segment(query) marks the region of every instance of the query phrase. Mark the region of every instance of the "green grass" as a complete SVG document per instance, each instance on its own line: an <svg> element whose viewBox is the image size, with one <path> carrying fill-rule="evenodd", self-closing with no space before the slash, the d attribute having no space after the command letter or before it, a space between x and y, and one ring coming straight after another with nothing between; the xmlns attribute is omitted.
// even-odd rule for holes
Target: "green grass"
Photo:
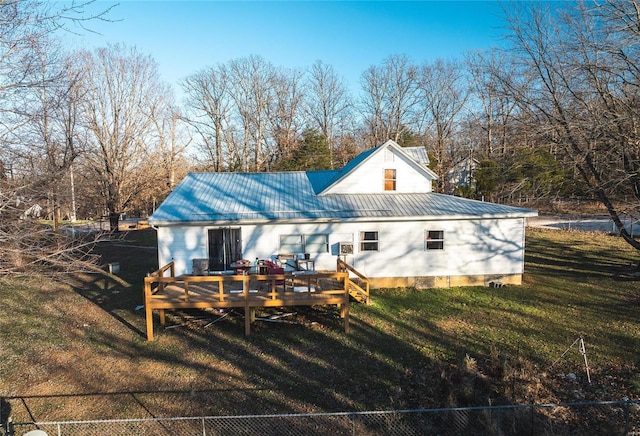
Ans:
<svg viewBox="0 0 640 436"><path fill-rule="evenodd" d="M222 314L211 311L174 312L168 316L169 329L156 328L157 341L149 343L144 340L144 312L139 309L143 276L157 267L155 251L142 246L154 243L153 231L127 233L128 244L101 244L97 248L104 262L121 262L121 276L132 285L127 287L99 277L86 277L70 285L55 285L38 279L1 281L0 329L3 341L0 351L0 396L11 402L14 420L96 419L221 414L284 413L482 405L502 403L536 403L576 401L577 390L585 400L616 400L639 395L638 351L640 342L638 283L619 273L639 256L620 239L603 234L562 231L529 230L528 234L524 285L500 288L474 287L443 289L374 289L371 305L351 305L351 333L345 334L337 311L332 308L297 308L296 315L285 319L298 324L255 322L250 338L244 336L242 311ZM594 383L587 384L583 358L573 341L583 337ZM562 374L576 373L578 382L568 381Z"/></svg>

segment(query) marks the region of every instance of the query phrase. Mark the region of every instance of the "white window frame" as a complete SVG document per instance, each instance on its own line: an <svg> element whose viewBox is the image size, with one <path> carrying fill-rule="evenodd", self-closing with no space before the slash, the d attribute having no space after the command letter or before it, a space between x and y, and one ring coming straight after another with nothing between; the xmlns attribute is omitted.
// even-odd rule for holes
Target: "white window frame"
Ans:
<svg viewBox="0 0 640 436"><path fill-rule="evenodd" d="M359 252L376 252L380 251L380 240L379 231L375 230L367 230L359 232ZM370 233L375 235L375 239L365 239L365 236ZM365 248L370 244L375 244L375 248Z"/></svg>
<svg viewBox="0 0 640 436"><path fill-rule="evenodd" d="M444 250L445 234L444 230L425 230L424 241L424 247L425 251L438 250Z"/></svg>
<svg viewBox="0 0 640 436"><path fill-rule="evenodd" d="M279 240L279 247L280 253L291 253L289 254L303 253L304 248L303 235L301 234L281 234ZM288 242L293 241L297 238L299 242Z"/></svg>
<svg viewBox="0 0 640 436"><path fill-rule="evenodd" d="M325 233L313 233L311 234L304 234L303 236L305 253L312 253L316 254L329 252L329 235ZM314 239L323 239L319 242L309 242Z"/></svg>
<svg viewBox="0 0 640 436"><path fill-rule="evenodd" d="M383 178L383 188L385 192L392 192L397 190L397 176L398 172L397 169L393 168L386 168L382 171L384 171ZM393 173L393 177L391 178L387 178L387 171L392 171ZM393 187L389 189L387 189L387 186L388 182Z"/></svg>
<svg viewBox="0 0 640 436"><path fill-rule="evenodd" d="M280 253L289 253L293 254L300 253L312 253L316 254L329 252L329 235L324 233L296 234L282 234L279 239L280 243L279 247ZM308 242L312 240L317 238L323 240L320 242Z"/></svg>

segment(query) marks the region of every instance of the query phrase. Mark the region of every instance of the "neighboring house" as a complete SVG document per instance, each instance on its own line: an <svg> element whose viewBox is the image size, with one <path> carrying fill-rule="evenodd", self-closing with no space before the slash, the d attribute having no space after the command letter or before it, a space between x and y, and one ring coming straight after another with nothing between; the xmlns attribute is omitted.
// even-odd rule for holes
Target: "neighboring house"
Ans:
<svg viewBox="0 0 640 436"><path fill-rule="evenodd" d="M427 287L444 287L458 285L487 284L492 281L519 284L523 275L525 240L525 218L538 215L532 210L476 201L432 192L432 181L438 177L425 164L429 162L424 148L402 148L391 140L359 155L340 170L299 172L259 173L190 173L175 189L148 220L157 229L159 262L161 266L174 260L177 274L192 274L195 259L209 259L209 271L232 270L230 264L238 259L275 259L278 254L308 254L318 270L335 270L338 256L370 279L374 287L408 286Z"/></svg>
<svg viewBox="0 0 640 436"><path fill-rule="evenodd" d="M44 211L43 207L36 203L31 206L23 213L22 217L23 219L30 218L40 218L44 215Z"/></svg>
<svg viewBox="0 0 640 436"><path fill-rule="evenodd" d="M475 170L479 165L479 161L471 157L468 157L455 164L445 175L445 189L447 193L454 193L458 187L474 187L475 185L473 174Z"/></svg>

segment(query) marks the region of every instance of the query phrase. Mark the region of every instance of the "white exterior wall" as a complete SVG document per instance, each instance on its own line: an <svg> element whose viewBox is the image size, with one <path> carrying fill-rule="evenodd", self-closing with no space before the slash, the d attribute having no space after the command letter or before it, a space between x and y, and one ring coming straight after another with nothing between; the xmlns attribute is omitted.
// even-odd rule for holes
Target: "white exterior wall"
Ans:
<svg viewBox="0 0 640 436"><path fill-rule="evenodd" d="M158 243L158 256L159 266L161 267L173 261L175 262L176 275L189 274L192 272L192 259L197 258L208 258L208 234L206 228L201 227L175 226L170 227L158 227L157 231Z"/></svg>
<svg viewBox="0 0 640 436"><path fill-rule="evenodd" d="M432 191L432 187L431 180L416 169L415 164L411 164L405 159L397 155L390 148L381 153L377 153L368 160L366 164L359 167L354 170L343 180L326 192L332 194L385 193L390 193L384 190L384 169L396 169L397 184L395 193L427 193Z"/></svg>
<svg viewBox="0 0 640 436"><path fill-rule="evenodd" d="M263 259L274 258L279 252L280 236L290 234L307 234L328 233L330 253L310 253L317 270L335 270L339 242L354 242L355 254L347 256L346 261L367 277L461 276L523 273L524 257L524 218L510 219L433 221L406 222L302 224L260 225L242 226L242 236L243 258L248 259ZM188 274L192 272L192 258L208 258L208 229L213 227L159 227L158 232L159 262L161 266L175 260L176 274ZM379 238L379 252L360 252L359 237L361 231L377 231ZM425 243L427 230L444 230L444 250L425 250Z"/></svg>

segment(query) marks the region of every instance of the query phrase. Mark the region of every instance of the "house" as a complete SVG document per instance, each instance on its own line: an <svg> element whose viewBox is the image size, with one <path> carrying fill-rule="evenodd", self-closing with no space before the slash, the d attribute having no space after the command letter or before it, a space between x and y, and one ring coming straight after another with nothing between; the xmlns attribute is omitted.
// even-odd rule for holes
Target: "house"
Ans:
<svg viewBox="0 0 640 436"><path fill-rule="evenodd" d="M471 157L468 157L458 162L448 171L446 173L444 177L445 181L445 191L448 193L454 193L458 187L475 187L475 181L473 175L480 162L476 159Z"/></svg>
<svg viewBox="0 0 640 436"><path fill-rule="evenodd" d="M37 203L35 203L25 210L21 217L22 219L31 218L37 218L37 219L41 218L44 214L44 208L40 205Z"/></svg>
<svg viewBox="0 0 640 436"><path fill-rule="evenodd" d="M302 258L306 252L316 270L335 270L338 256L368 278L375 287L407 286L428 287L445 287L457 285L487 284L493 281L520 285L524 266L525 220L538 214L533 210L477 201L432 192L432 182L438 177L427 167L428 159L424 148L402 148L391 140L379 146L361 153L340 170L263 173L190 173L174 190L148 220L157 231L159 264L163 265L174 261L177 274L193 274L194 260L208 259L208 269L215 272L232 270L231 264L238 259L275 259L280 254L290 254Z"/></svg>

